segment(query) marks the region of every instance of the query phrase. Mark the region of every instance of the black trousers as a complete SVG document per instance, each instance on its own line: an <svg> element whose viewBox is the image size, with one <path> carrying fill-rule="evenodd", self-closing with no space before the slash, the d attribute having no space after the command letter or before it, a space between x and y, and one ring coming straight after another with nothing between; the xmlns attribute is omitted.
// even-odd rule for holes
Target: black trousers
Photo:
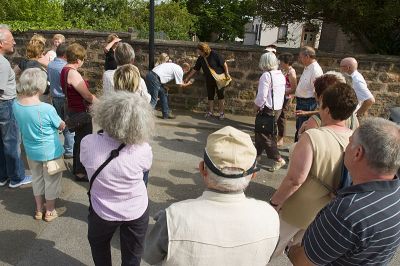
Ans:
<svg viewBox="0 0 400 266"><path fill-rule="evenodd" d="M93 260L96 266L112 266L111 255L111 249L110 242L114 233L119 226L120 230L120 241L122 261L122 266L139 266L144 249L144 242L149 220L148 208L140 218L130 221L108 221L104 220L100 217L92 210L89 211L88 220L88 238L91 248Z"/></svg>
<svg viewBox="0 0 400 266"><path fill-rule="evenodd" d="M264 134L256 132L255 133L255 145L257 152L257 156L261 155L263 151L264 150L265 150L268 158L276 161L280 159L281 157L277 145L277 139L276 135L270 134ZM275 120L277 120L281 114L281 110L277 110L276 112L275 110Z"/></svg>

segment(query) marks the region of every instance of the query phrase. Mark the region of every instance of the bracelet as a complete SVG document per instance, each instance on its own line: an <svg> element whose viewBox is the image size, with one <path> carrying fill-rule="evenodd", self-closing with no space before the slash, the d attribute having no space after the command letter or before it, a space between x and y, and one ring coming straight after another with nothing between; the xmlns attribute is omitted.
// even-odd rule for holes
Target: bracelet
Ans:
<svg viewBox="0 0 400 266"><path fill-rule="evenodd" d="M280 204L276 204L272 202L272 198L271 200L270 198L269 203L272 207L278 207L279 205Z"/></svg>

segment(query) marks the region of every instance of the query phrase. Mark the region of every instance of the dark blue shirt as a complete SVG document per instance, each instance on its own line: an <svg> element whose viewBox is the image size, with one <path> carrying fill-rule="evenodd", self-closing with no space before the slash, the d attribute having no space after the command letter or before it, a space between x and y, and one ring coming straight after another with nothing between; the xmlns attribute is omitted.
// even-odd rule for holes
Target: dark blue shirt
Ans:
<svg viewBox="0 0 400 266"><path fill-rule="evenodd" d="M338 196L323 209L319 213L314 221L308 228L303 239L303 244L306 255L315 265L387 265L390 261L398 248L400 241L400 180L396 178L388 181L377 181L365 183L349 187L339 191Z"/></svg>

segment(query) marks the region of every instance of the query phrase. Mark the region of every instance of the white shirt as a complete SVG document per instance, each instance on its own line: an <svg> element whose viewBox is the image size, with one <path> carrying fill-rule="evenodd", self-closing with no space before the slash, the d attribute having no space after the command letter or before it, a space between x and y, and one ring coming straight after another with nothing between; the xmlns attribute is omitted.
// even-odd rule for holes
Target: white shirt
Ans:
<svg viewBox="0 0 400 266"><path fill-rule="evenodd" d="M104 72L103 77L103 94L106 95L110 94L110 93L114 92L114 74L116 70L108 70ZM146 99L146 101L150 103L151 97L151 96L148 92L147 87L144 80L141 77L140 83L140 87L138 91L135 93L137 93Z"/></svg>
<svg viewBox="0 0 400 266"><path fill-rule="evenodd" d="M49 61L53 61L57 56L55 51L53 50L49 50L46 55L47 57L48 55Z"/></svg>
<svg viewBox="0 0 400 266"><path fill-rule="evenodd" d="M369 89L368 90L367 84L365 80L361 74L356 70L350 75L352 79L352 85L357 97L359 103L356 109L356 112L361 106L363 101L373 98L373 96Z"/></svg>
<svg viewBox="0 0 400 266"><path fill-rule="evenodd" d="M166 84L174 79L176 84L183 84L183 69L178 65L174 63L168 62L167 62L154 67L152 71L156 73L159 77L162 84Z"/></svg>
<svg viewBox="0 0 400 266"><path fill-rule="evenodd" d="M262 108L265 106L272 110L271 80L270 72L266 71L262 75L259 80L258 90L256 98L254 102L258 107ZM280 70L271 70L272 75L274 100L274 110L281 110L283 105L284 98L286 86L286 81L285 77Z"/></svg>
<svg viewBox="0 0 400 266"><path fill-rule="evenodd" d="M317 61L316 61L305 67L298 84L296 90L295 95L296 97L305 98L313 98L315 89L314 84L315 79L323 75L323 73L322 69L318 63Z"/></svg>

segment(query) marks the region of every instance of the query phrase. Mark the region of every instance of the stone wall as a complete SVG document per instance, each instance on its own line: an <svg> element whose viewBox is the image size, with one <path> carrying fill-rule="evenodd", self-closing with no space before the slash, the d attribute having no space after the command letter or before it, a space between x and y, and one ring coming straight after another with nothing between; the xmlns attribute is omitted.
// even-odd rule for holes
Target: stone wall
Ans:
<svg viewBox="0 0 400 266"><path fill-rule="evenodd" d="M210 46L223 56L226 60L233 80L232 85L226 89L226 111L237 114L252 114L252 108L257 89L258 82L261 72L258 68L258 62L264 48L257 46L211 44ZM367 81L370 89L376 99L376 103L371 110L372 115L388 117L388 108L395 106L400 106L400 57L359 54L355 56L360 64L359 69ZM83 76L89 80L91 87L96 89L97 93L101 93L101 82L104 60L103 46L108 33L85 31L35 31L43 34L49 41L54 33L63 33L69 42L77 42L81 44L87 49L88 57L82 69ZM193 110L205 110L207 102L203 76L199 73L194 77L195 81L193 85L184 89L179 88L173 85L169 86L170 106L174 108ZM167 52L173 60L183 60L193 65L196 60L196 43L179 41L156 41L156 54ZM130 33L118 33L124 42L128 42L134 47L136 55L136 64L139 68L143 77L148 72L148 40L136 40ZM333 70L339 71L340 59L349 55L318 52L318 60L324 71ZM11 60L16 64L23 56L25 52L25 45L34 32L14 34L17 43L16 52ZM294 66L299 76L302 71L302 66L296 62ZM290 52L294 54L298 53L297 49L282 49L278 52Z"/></svg>

